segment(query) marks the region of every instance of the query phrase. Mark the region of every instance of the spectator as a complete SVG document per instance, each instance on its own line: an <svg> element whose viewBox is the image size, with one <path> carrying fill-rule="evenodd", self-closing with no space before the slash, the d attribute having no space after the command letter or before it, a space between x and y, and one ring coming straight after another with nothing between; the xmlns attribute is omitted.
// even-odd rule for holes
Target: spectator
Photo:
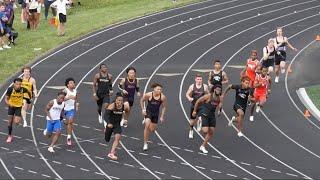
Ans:
<svg viewBox="0 0 320 180"><path fill-rule="evenodd" d="M22 7L21 14L21 23L27 23L27 13L26 4L26 0L18 0L18 3L21 4L21 9Z"/></svg>
<svg viewBox="0 0 320 180"><path fill-rule="evenodd" d="M5 13L5 5L4 3L0 3L0 36L1 40L0 42L2 46L0 50L3 50L3 48L8 49L12 48L7 44L9 36L10 36L6 27L6 22L7 24L8 19Z"/></svg>
<svg viewBox="0 0 320 180"><path fill-rule="evenodd" d="M55 0L44 0L45 12L45 19L47 20L49 10L50 6L54 1ZM52 7L51 6L52 15L55 16L56 16L56 12L54 8Z"/></svg>
<svg viewBox="0 0 320 180"><path fill-rule="evenodd" d="M4 1L5 3L5 13L8 19L7 23L6 24L8 29L9 27L11 31L13 29L12 26L13 26L14 14L13 4L10 0L6 0Z"/></svg>
<svg viewBox="0 0 320 180"><path fill-rule="evenodd" d="M51 8L52 7L56 8L57 15L59 20L58 28L58 36L64 36L65 34L65 24L67 20L67 15L66 11L67 9L67 5L70 5L70 2L67 0L56 0L55 2L51 4Z"/></svg>
<svg viewBox="0 0 320 180"><path fill-rule="evenodd" d="M41 5L38 0L26 0L28 16L28 20L30 24L30 28L31 30L35 30L37 27L37 17L38 7L41 6Z"/></svg>

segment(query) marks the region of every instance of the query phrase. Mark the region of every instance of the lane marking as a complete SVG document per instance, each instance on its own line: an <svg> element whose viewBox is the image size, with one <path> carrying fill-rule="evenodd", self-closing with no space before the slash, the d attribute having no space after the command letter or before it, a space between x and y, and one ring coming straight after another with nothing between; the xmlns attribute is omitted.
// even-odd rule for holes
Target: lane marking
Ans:
<svg viewBox="0 0 320 180"><path fill-rule="evenodd" d="M24 154L30 157L35 158L35 155L25 153L27 154Z"/></svg>
<svg viewBox="0 0 320 180"><path fill-rule="evenodd" d="M174 149L176 149L180 150L181 148L180 147L172 146L170 146Z"/></svg>
<svg viewBox="0 0 320 180"><path fill-rule="evenodd" d="M63 163L56 161L51 161L54 163L61 165Z"/></svg>
<svg viewBox="0 0 320 180"><path fill-rule="evenodd" d="M68 164L64 164L67 166L73 168L77 167L76 166Z"/></svg>
<svg viewBox="0 0 320 180"><path fill-rule="evenodd" d="M215 170L209 170L216 173L222 173L222 172Z"/></svg>
<svg viewBox="0 0 320 180"><path fill-rule="evenodd" d="M295 177L298 177L298 175L287 173L286 172L287 175Z"/></svg>
<svg viewBox="0 0 320 180"><path fill-rule="evenodd" d="M238 176L231 174L226 174L226 175L237 178Z"/></svg>
<svg viewBox="0 0 320 180"><path fill-rule="evenodd" d="M185 149L184 150L184 151L191 152L193 153L194 151L193 150Z"/></svg>
<svg viewBox="0 0 320 180"><path fill-rule="evenodd" d="M282 172L277 170L271 169L271 170L273 172L280 173Z"/></svg>
<svg viewBox="0 0 320 180"><path fill-rule="evenodd" d="M158 174L165 175L165 173L157 171L153 171Z"/></svg>
<svg viewBox="0 0 320 180"><path fill-rule="evenodd" d="M27 171L34 174L37 174L37 172L30 170Z"/></svg>
<svg viewBox="0 0 320 180"><path fill-rule="evenodd" d="M51 176L45 174L41 174L41 176L49 178L51 178Z"/></svg>
<svg viewBox="0 0 320 180"><path fill-rule="evenodd" d="M130 167L135 168L135 166L130 164L124 163L125 166L129 166Z"/></svg>
<svg viewBox="0 0 320 180"><path fill-rule="evenodd" d="M90 170L84 168L80 168L80 170L84 171L89 172Z"/></svg>
<svg viewBox="0 0 320 180"><path fill-rule="evenodd" d="M148 156L150 154L142 153L138 153L141 155Z"/></svg>
<svg viewBox="0 0 320 180"><path fill-rule="evenodd" d="M178 76L183 75L183 73L156 73L155 75L167 77Z"/></svg>
<svg viewBox="0 0 320 180"><path fill-rule="evenodd" d="M212 155L211 157L219 159L221 159L223 157L217 156Z"/></svg>
<svg viewBox="0 0 320 180"><path fill-rule="evenodd" d="M167 161L172 162L177 162L175 160L167 159L166 158Z"/></svg>
<svg viewBox="0 0 320 180"><path fill-rule="evenodd" d="M260 166L254 166L257 168L265 170L267 168Z"/></svg>
<svg viewBox="0 0 320 180"><path fill-rule="evenodd" d="M24 169L20 167L14 166L15 169L24 170Z"/></svg>
<svg viewBox="0 0 320 180"><path fill-rule="evenodd" d="M251 164L243 162L241 162L239 163L245 165L250 166Z"/></svg>
<svg viewBox="0 0 320 180"><path fill-rule="evenodd" d="M104 158L97 156L93 156L97 159L104 160Z"/></svg>
<svg viewBox="0 0 320 180"><path fill-rule="evenodd" d="M182 178L177 176L171 175L172 178L178 179L182 179Z"/></svg>
<svg viewBox="0 0 320 180"><path fill-rule="evenodd" d="M155 155L151 156L158 159L161 159L161 157L157 156L153 156Z"/></svg>
<svg viewBox="0 0 320 180"><path fill-rule="evenodd" d="M200 169L205 170L206 168L199 166L194 166Z"/></svg>

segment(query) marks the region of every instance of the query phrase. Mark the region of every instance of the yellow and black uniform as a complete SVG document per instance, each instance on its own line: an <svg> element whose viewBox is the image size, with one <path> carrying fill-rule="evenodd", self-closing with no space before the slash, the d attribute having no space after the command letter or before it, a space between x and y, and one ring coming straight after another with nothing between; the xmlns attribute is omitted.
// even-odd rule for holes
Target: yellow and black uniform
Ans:
<svg viewBox="0 0 320 180"><path fill-rule="evenodd" d="M10 87L7 89L6 96L10 97L9 98L9 102L8 115L22 116L21 115L21 109L23 105L23 98L25 93L26 93L30 96L31 96L29 92L26 88L21 87L21 88L17 90L12 87Z"/></svg>
<svg viewBox="0 0 320 180"><path fill-rule="evenodd" d="M28 90L28 93L24 93L23 99L25 99L27 103L27 104L31 104L32 95L33 85L30 81L30 78L32 77L27 78L29 79L23 79L22 82L22 87L23 87Z"/></svg>

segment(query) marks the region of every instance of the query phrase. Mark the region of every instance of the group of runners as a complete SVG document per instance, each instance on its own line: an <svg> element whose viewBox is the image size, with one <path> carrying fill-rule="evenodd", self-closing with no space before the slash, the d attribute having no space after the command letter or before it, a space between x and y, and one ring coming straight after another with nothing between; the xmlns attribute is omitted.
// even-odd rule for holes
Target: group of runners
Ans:
<svg viewBox="0 0 320 180"><path fill-rule="evenodd" d="M235 114L229 122L229 126L236 122L239 137L243 136L243 122L247 106L251 106L249 120L254 122L254 108L258 114L264 105L271 91L271 77L273 74L273 69L275 66L275 83L279 83L279 74L285 72L286 46L296 51L298 50L289 43L287 38L283 36L282 28L277 28L277 35L274 39L269 39L267 46L263 48L263 58L258 60L258 50L252 50L244 68L240 74L241 83L237 84L229 84L228 74L222 68L220 60L213 60L214 69L209 72L208 80L208 84L203 83L203 78L201 74L196 74L194 82L189 87L186 93L187 100L191 103L190 114L190 123L188 137L192 139L195 130L200 131L204 134L205 138L200 147L200 152L207 153L206 147L213 135L216 125L216 114L219 116L222 112L222 105L225 98L230 90L235 90L235 100L233 107ZM119 144L123 127L127 127L130 114L134 104L135 96L141 96L139 82L135 67L129 67L126 71L126 75L119 83L114 91L112 84L112 76L109 72L106 64L101 64L99 68L99 73L94 75L92 89L92 95L97 105L98 123L103 124L106 142L109 142L114 133L114 140L111 148L108 154L109 159L117 160L116 150ZM79 97L76 87L76 81L72 78L67 78L65 82L65 88L58 92L57 97L49 101L45 109L47 124L43 134L52 138L48 151L54 152L54 147L60 136L62 123L66 125L67 137L67 145L72 145L72 137L74 118L79 106ZM19 125L22 117L23 122L23 127L27 127L26 110L31 107L33 99L38 97L36 81L31 75L31 67L26 67L22 69L23 77L14 79L13 85L9 87L6 93L5 101L8 106L8 113L9 117L8 126L8 137L6 141L9 143L13 140L12 131L13 122ZM156 130L159 121L164 123L164 118L167 108L167 101L166 97L163 93L163 85L154 82L151 86L152 91L143 94L139 102L143 118L144 130L144 136L143 150L148 151L148 142L150 134ZM116 90L114 99L111 98Z"/></svg>

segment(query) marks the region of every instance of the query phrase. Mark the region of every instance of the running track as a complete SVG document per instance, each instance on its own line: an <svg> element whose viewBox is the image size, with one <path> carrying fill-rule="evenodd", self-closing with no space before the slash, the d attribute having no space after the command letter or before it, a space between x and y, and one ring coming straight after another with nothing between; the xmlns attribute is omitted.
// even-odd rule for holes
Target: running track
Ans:
<svg viewBox="0 0 320 180"><path fill-rule="evenodd" d="M297 0L215 0L211 0L152 15L110 27L62 47L33 65L33 73L41 93L28 117L30 128L15 127L13 132L16 136L11 144L5 144L7 131L6 108L0 109L1 114L0 149L1 166L0 171L1 178L32 179L54 178L113 179L123 178L140 179L182 179L264 179L268 178L285 179L315 179L320 177L318 165L320 161L320 145L318 141L320 134L320 123L314 119L305 119L301 112L303 107L295 93L295 78L299 76L299 70L281 77L280 83L272 86L272 94L262 113L256 115L254 122L245 121L245 137L239 138L234 128L227 127L228 120L233 116L232 105L235 95L231 92L224 102L224 116L218 117L216 131L213 139L210 143L208 155L200 154L199 149L202 136L197 133L192 141L187 138L189 104L186 100L185 93L195 74L212 67L212 58L220 58L232 83L238 83L240 69L234 67L244 64L251 49L258 49L260 53L268 38L275 36L275 26L285 26L285 33L295 47L301 50L313 41L315 36L320 31L319 12L320 4L318 0L301 1ZM118 162L107 160L106 155L109 145L104 142L103 128L98 122L90 84L93 76L98 70L97 66L102 62L106 63L117 84L127 66L135 66L139 77L148 78L141 81L142 90L149 90L150 83L158 82L164 85L164 91L169 101L166 122L159 126L156 134L151 136L151 143L147 152L142 152L143 138L140 110L136 100L128 128L124 130ZM66 77L75 77L80 95L81 110L77 115L72 148L65 145L65 136L61 137L59 147L53 155L47 151L48 140L41 134L45 124L43 109L47 102L56 96L57 91L49 86L62 86ZM288 60L296 59L296 53L288 50ZM3 94L10 82L0 89ZM293 61L294 70L298 68Z"/></svg>

